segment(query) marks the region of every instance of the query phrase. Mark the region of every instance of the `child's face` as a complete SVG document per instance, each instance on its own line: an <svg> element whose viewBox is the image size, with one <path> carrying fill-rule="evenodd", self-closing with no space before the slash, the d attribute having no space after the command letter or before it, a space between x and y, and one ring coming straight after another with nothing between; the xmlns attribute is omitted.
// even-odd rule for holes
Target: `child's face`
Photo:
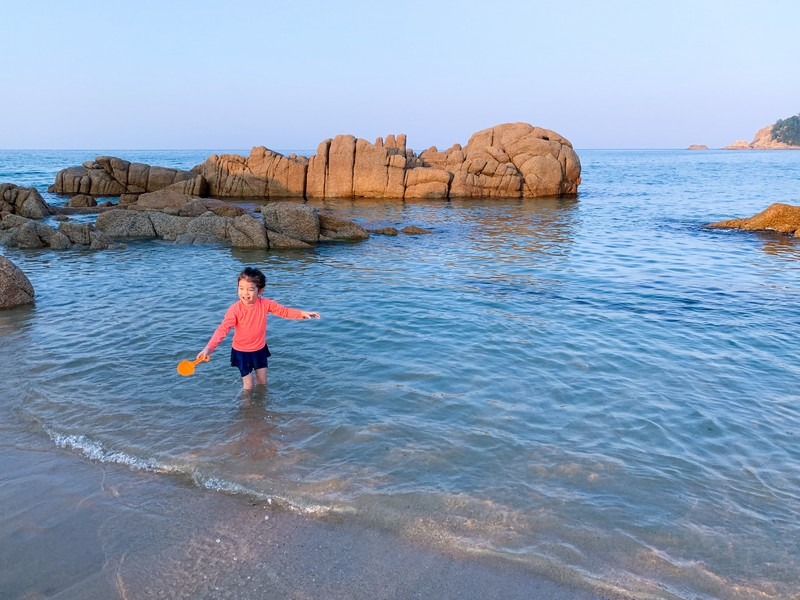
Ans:
<svg viewBox="0 0 800 600"><path fill-rule="evenodd" d="M263 290L258 289L255 283L245 278L239 280L238 285L238 295L240 300L246 305L252 305Z"/></svg>

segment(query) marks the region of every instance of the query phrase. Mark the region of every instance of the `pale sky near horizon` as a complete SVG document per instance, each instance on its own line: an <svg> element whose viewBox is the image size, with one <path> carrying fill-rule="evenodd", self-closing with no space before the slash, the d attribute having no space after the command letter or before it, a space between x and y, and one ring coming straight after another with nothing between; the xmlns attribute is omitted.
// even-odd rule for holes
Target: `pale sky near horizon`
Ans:
<svg viewBox="0 0 800 600"><path fill-rule="evenodd" d="M800 113L797 37L800 7L796 0L711 0L435 1L264 1L150 0L99 3L82 0L33 0L2 4L0 44L5 83L0 98L0 149L248 149L259 144L274 149L315 149L322 140L344 133L374 141L380 135L406 133L409 147L419 152L435 144L441 151L454 143L465 144L473 132L501 123L522 121L556 131L578 148L683 148L696 143L718 148L742 139L750 141L758 128Z"/></svg>

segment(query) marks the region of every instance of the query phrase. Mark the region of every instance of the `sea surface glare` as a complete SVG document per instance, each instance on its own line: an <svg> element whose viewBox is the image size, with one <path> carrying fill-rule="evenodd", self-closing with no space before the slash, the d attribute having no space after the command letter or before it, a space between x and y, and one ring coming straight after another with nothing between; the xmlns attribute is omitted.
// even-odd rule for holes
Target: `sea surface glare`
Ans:
<svg viewBox="0 0 800 600"><path fill-rule="evenodd" d="M433 235L373 236L363 243L322 245L311 251L241 251L219 246L180 246L160 241L131 241L125 249L100 252L0 249L29 276L37 292L35 305L0 312L0 407L4 446L33 431L49 445L74 449L92 460L117 462L184 478L198 486L262 499L316 516L334 513L440 546L501 556L553 577L645 598L797 598L800 587L800 242L780 235L708 230L707 223L758 213L774 202L800 203L800 152L605 151L579 151L584 177L577 199L316 202L368 227L420 225ZM227 362L231 336L190 378L177 375L177 362L196 357L236 296L236 276L244 266L259 266L269 278L265 294L286 305L322 313L321 321L269 320L270 369L267 396L243 403L240 376ZM36 186L52 204L67 200L45 192L58 170L109 153L134 161L189 169L212 152L1 151L0 181Z"/></svg>

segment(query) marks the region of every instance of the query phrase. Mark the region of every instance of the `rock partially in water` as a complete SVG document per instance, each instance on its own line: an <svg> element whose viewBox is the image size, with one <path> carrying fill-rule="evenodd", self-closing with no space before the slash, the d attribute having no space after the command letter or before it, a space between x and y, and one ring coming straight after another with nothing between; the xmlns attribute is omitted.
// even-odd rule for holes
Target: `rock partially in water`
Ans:
<svg viewBox="0 0 800 600"><path fill-rule="evenodd" d="M10 308L16 306L32 303L34 301L35 291L30 281L23 271L7 258L0 256L0 309Z"/></svg>
<svg viewBox="0 0 800 600"><path fill-rule="evenodd" d="M418 154L406 147L406 134L386 136L372 143L348 134L324 140L310 158L293 154L286 156L261 146L253 148L247 157L231 154L213 155L190 171L186 171L130 162L116 157L98 156L95 160L59 171L49 192L98 196L121 196L121 204L131 203L131 196L167 190L190 196L285 199L290 198L446 198L467 197L530 198L548 196L576 195L581 179L580 161L570 142L554 131L519 122L499 125L474 133L464 148L458 143L441 153L435 146Z"/></svg>
<svg viewBox="0 0 800 600"><path fill-rule="evenodd" d="M34 188L20 187L14 184L8 183L2 183L0 186L0 217L6 214L12 214L33 219L41 219L50 215L50 208L44 200L39 192Z"/></svg>
<svg viewBox="0 0 800 600"><path fill-rule="evenodd" d="M93 196L82 194L77 194L68 200L67 206L73 208L85 208L96 207L98 204L96 200Z"/></svg>
<svg viewBox="0 0 800 600"><path fill-rule="evenodd" d="M774 203L763 211L749 218L737 218L709 224L709 228L721 228L738 229L752 231L772 231L800 237L800 207L783 203Z"/></svg>
<svg viewBox="0 0 800 600"><path fill-rule="evenodd" d="M209 194L222 197L317 198L385 198L534 197L576 194L581 178L580 161L570 142L555 132L525 123L507 123L474 133L465 148L458 144L441 153L434 147L417 154L407 147L405 134L377 139L374 143L349 135L339 135L320 144L315 155L309 158L292 155L287 157L263 147L255 147L247 158L237 155L214 155L193 169L208 182Z"/></svg>
<svg viewBox="0 0 800 600"><path fill-rule="evenodd" d="M75 194L84 194L94 196L120 196L124 194L136 194L156 191L167 188L189 195L206 195L206 181L201 176L194 172L130 162L116 157L99 156L93 161L88 161L80 166L69 167L58 172L54 184L47 190L52 193Z"/></svg>
<svg viewBox="0 0 800 600"><path fill-rule="evenodd" d="M411 235L419 235L430 234L434 233L433 231L416 226L408 226L404 227L401 231L406 234Z"/></svg>
<svg viewBox="0 0 800 600"><path fill-rule="evenodd" d="M261 214L266 230L284 235L309 244L316 244L320 239L320 228L318 212L315 208L305 204L294 202L273 202L261 206Z"/></svg>
<svg viewBox="0 0 800 600"><path fill-rule="evenodd" d="M76 223L68 221L60 222L57 230L50 226L37 220L29 219L16 215L5 215L0 222L0 245L29 249L51 248L57 250L63 250L75 247L88 247L93 250L120 248L120 244L115 243L111 238L96 229L94 225L89 223Z"/></svg>
<svg viewBox="0 0 800 600"><path fill-rule="evenodd" d="M321 241L354 241L368 238L369 234L358 225L348 220L319 214L315 208L301 203L291 202L266 204L261 208L261 219L252 216L238 207L223 204L214 210L205 210L201 215L189 216L168 213L178 206L173 204L163 207L163 211L147 210L143 207L111 210L97 215L97 228L112 238L159 238L183 244L222 243L238 248L254 249L309 248Z"/></svg>
<svg viewBox="0 0 800 600"><path fill-rule="evenodd" d="M350 220L337 217L324 213L319 213L320 240L346 240L355 241L369 238L369 234L364 228Z"/></svg>

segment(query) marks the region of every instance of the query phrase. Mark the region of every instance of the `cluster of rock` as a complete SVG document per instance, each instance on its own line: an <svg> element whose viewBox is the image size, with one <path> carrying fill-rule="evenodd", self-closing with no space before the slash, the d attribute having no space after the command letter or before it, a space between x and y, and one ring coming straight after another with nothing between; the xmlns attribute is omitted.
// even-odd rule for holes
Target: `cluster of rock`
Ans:
<svg viewBox="0 0 800 600"><path fill-rule="evenodd" d="M41 221L55 213L56 209L48 205L35 188L26 188L3 182L0 186L0 245L29 249L47 248L64 249L82 246L94 249L103 249L119 247L116 243L89 223L60 222L57 228L51 227Z"/></svg>
<svg viewBox="0 0 800 600"><path fill-rule="evenodd" d="M77 247L83 247L94 250L118 248L121 246L103 232L97 230L93 224L68 221L61 221L56 228L52 227L38 220L30 219L17 215L7 214L0 221L0 245L19 248L30 249L50 248L58 250L62 250Z"/></svg>
<svg viewBox="0 0 800 600"><path fill-rule="evenodd" d="M752 231L772 231L793 236L800 237L800 206L795 206L783 203L774 203L765 210L751 217L732 219L710 224L707 227L715 228L738 229Z"/></svg>
<svg viewBox="0 0 800 600"><path fill-rule="evenodd" d="M726 150L740 150L761 149L772 150L795 149L800 149L800 146L795 146L783 143L773 139L773 125L768 125L758 130L751 142L740 140L722 148Z"/></svg>
<svg viewBox="0 0 800 600"><path fill-rule="evenodd" d="M379 198L530 197L575 195L581 180L580 161L570 142L555 132L523 123L500 125L475 133L464 148L457 143L443 153L433 147L418 154L407 147L405 134L377 139L374 144L351 135L339 135L320 144L316 154L309 158L292 154L285 156L263 147L255 147L247 158L237 155L214 155L188 172L133 163L112 157L97 157L95 161L60 171L49 191L68 194L78 193L96 196L119 196L169 189L185 195L245 198Z"/></svg>
<svg viewBox="0 0 800 600"><path fill-rule="evenodd" d="M132 162L109 156L99 156L93 161L87 161L81 166L69 167L58 172L54 184L47 189L50 193L81 194L93 196L114 197L126 194L139 194L169 188L186 195L206 195L205 183L202 177L192 172Z"/></svg>
<svg viewBox="0 0 800 600"><path fill-rule="evenodd" d="M355 241L369 238L369 233L354 222L323 213L308 205L296 202L272 202L261 207L261 218L256 218L243 209L217 201L185 196L167 191L141 196L138 202L125 208L105 211L99 214L96 221L97 229L111 238L158 238L182 244L219 243L247 249L309 248L320 242L333 241Z"/></svg>
<svg viewBox="0 0 800 600"><path fill-rule="evenodd" d="M30 281L27 277L13 262L0 255L0 309L9 308L24 304L33 303L35 294L34 289Z"/></svg>

